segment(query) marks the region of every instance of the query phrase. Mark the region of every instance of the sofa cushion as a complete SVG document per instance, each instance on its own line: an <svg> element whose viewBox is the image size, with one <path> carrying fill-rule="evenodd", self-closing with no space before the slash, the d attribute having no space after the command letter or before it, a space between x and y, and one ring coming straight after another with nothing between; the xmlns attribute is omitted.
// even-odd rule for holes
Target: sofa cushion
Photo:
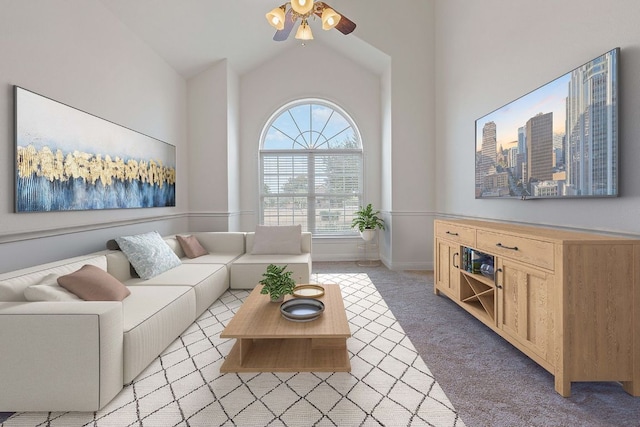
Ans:
<svg viewBox="0 0 640 427"><path fill-rule="evenodd" d="M94 265L106 271L107 267L107 260L105 255L90 254L82 256L66 259L10 272L0 274L0 301L26 301L24 290L30 286L38 284L44 277L52 273L62 275L70 273L77 270L85 264L89 264Z"/></svg>
<svg viewBox="0 0 640 427"><path fill-rule="evenodd" d="M190 264L185 263L172 269L162 273L150 279L145 280L141 279L132 279L125 282L127 286L154 286L158 285L181 286L193 286L220 269L226 268L224 264L198 264L194 263Z"/></svg>
<svg viewBox="0 0 640 427"><path fill-rule="evenodd" d="M198 240L201 245L210 253L223 253L239 255L245 253L245 241L246 233L240 232L194 232L193 234Z"/></svg>
<svg viewBox="0 0 640 427"><path fill-rule="evenodd" d="M73 293L60 286L57 281L59 274L51 273L43 278L40 282L25 289L24 293L26 300L31 301L81 301L83 300Z"/></svg>
<svg viewBox="0 0 640 427"><path fill-rule="evenodd" d="M70 274L58 277L57 281L59 285L83 299L89 301L121 301L127 297L130 293L127 287L107 272L97 267L90 265L85 265L78 270Z"/></svg>
<svg viewBox="0 0 640 427"><path fill-rule="evenodd" d="M109 239L106 244L106 248L111 251L118 251L120 252L121 250L118 244L115 239ZM128 259L127 258L127 262L129 270L129 275L132 277L139 277L138 273L136 271L133 266L129 263Z"/></svg>
<svg viewBox="0 0 640 427"><path fill-rule="evenodd" d="M268 254L295 255L301 253L301 224L291 226L267 226L259 225L256 227L252 251L251 253L255 255Z"/></svg>
<svg viewBox="0 0 640 427"><path fill-rule="evenodd" d="M134 279L129 280L125 283L133 290L141 287L174 286L182 286L194 288L196 296L196 314L199 315L207 309L229 286L229 275L227 266L224 264L199 264L195 263L189 264L185 263L179 266L148 280Z"/></svg>
<svg viewBox="0 0 640 427"><path fill-rule="evenodd" d="M137 235L119 237L115 239L123 253L125 254L141 278L148 279L177 266L182 263L175 253L156 231L151 232Z"/></svg>
<svg viewBox="0 0 640 427"><path fill-rule="evenodd" d="M11 283L0 282L0 301L26 301L24 294L24 290L27 287L21 288L17 287L10 284Z"/></svg>
<svg viewBox="0 0 640 427"><path fill-rule="evenodd" d="M208 250L204 249L195 236L192 235L188 236L183 236L177 235L176 238L184 252L187 257L193 259L208 254Z"/></svg>
<svg viewBox="0 0 640 427"><path fill-rule="evenodd" d="M269 264L284 265L288 265L288 270L292 271L292 277L297 284L304 284L309 283L311 270L311 256L308 252L298 255L261 255L245 254L232 263L230 269L230 287L233 289L253 289L263 277Z"/></svg>
<svg viewBox="0 0 640 427"><path fill-rule="evenodd" d="M239 257L242 254L230 253L208 253L207 255L199 256L201 257L191 259L189 258L183 258L182 261L183 264L229 264Z"/></svg>
<svg viewBox="0 0 640 427"><path fill-rule="evenodd" d="M112 251L106 254L107 263L107 267L106 271L121 281L124 282L132 277L139 278L139 275L135 271L124 253L119 250L115 251Z"/></svg>
<svg viewBox="0 0 640 427"><path fill-rule="evenodd" d="M122 302L123 312L124 347L123 352L124 368L123 383L126 384L133 380L142 371L195 320L196 297L193 288L186 286L136 286L131 288L131 295Z"/></svg>

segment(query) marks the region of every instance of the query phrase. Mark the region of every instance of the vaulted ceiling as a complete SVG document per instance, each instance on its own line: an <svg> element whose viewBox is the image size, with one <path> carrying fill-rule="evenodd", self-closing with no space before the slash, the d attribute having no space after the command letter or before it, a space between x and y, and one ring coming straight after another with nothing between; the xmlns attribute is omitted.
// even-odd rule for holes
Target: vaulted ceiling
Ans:
<svg viewBox="0 0 640 427"><path fill-rule="evenodd" d="M284 0L134 0L99 0L109 10L153 49L173 68L187 80L220 60L227 59L232 68L241 75L286 49L301 48L301 43L291 35L287 41L277 42L272 40L275 30L266 22L265 13L281 4ZM322 31L319 18L310 22L315 39L309 43L325 43L374 71L381 72L386 60L384 55L358 37L358 27L352 35L344 36L336 30ZM363 7L351 1L335 0L327 2L359 25L358 9Z"/></svg>

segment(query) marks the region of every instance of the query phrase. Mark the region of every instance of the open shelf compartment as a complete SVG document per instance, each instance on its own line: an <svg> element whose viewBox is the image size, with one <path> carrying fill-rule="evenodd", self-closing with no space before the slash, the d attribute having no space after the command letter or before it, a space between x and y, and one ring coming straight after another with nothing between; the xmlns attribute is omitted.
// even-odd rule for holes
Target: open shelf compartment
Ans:
<svg viewBox="0 0 640 427"><path fill-rule="evenodd" d="M478 316L483 318L491 324L495 324L495 295L495 286L492 280L481 275L466 272L462 270L462 280L460 284L460 298L462 303Z"/></svg>

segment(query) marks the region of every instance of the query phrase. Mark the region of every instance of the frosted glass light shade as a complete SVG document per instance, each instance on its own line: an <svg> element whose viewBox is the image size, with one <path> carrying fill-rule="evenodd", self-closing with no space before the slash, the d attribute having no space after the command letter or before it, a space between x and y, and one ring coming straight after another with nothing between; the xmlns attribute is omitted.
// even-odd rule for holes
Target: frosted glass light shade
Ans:
<svg viewBox="0 0 640 427"><path fill-rule="evenodd" d="M285 14L284 10L278 6L271 11L266 14L266 18L271 26L272 26L278 30L282 30L284 28Z"/></svg>
<svg viewBox="0 0 640 427"><path fill-rule="evenodd" d="M311 11L314 5L314 1L312 0L292 0L291 2L291 6L293 10L297 13L301 15L304 15Z"/></svg>
<svg viewBox="0 0 640 427"><path fill-rule="evenodd" d="M322 27L325 31L333 28L340 22L341 16L332 9L327 7L323 10L321 19L322 21Z"/></svg>
<svg viewBox="0 0 640 427"><path fill-rule="evenodd" d="M308 25L306 20L303 20L298 29L295 37L296 39L305 40L313 40L313 36L310 28Z"/></svg>

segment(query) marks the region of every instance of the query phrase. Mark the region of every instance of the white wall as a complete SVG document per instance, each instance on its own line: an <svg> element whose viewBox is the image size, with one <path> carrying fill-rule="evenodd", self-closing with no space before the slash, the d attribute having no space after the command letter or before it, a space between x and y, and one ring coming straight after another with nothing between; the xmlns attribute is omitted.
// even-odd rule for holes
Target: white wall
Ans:
<svg viewBox="0 0 640 427"><path fill-rule="evenodd" d="M386 265L394 269L431 268L433 258L433 240L432 221L435 209L435 73L434 62L435 42L434 1L420 2L402 0L393 8L384 0L370 0L366 3L344 3L339 10L347 16L358 17L358 27L354 35L388 56L391 64L380 76L376 75L377 110L374 115L365 115L367 120L375 118L375 136L378 140L378 161L368 160L368 167L376 167L375 186L368 185L365 200L380 208L388 226L386 231L380 235L381 255ZM356 102L350 95L361 82L365 69L360 69L354 74L335 73L337 63L311 53L311 48L322 44L319 37L305 48L291 51L241 77L241 134L243 163L241 167L243 225L244 229L252 229L256 221L257 207L256 189L258 165L256 149L261 128L269 117L269 113L298 96L328 97L344 107L362 127L361 121L347 103ZM334 242L315 239L314 244L314 259L347 259ZM407 25L407 14L420 17L419 25ZM354 241L341 245L346 250L354 247ZM304 72L297 74L292 71L299 68L302 63ZM336 56L335 49L325 53ZM305 73L311 74L305 81Z"/></svg>
<svg viewBox="0 0 640 427"><path fill-rule="evenodd" d="M372 49L363 49L353 42L353 60L322 44L321 34L331 40L332 33L320 33L318 39L303 49L297 46L282 56L285 66L274 59L241 78L224 63L215 64L188 82L188 96L185 82L97 1L53 1L37 3L6 0L3 6L0 46L6 58L0 65L6 80L178 146L178 205L175 209L37 214L20 218L11 212L13 180L12 164L13 144L10 130L5 135L5 172L0 229L0 241L18 241L26 253L34 244L49 246L44 240L25 244L25 239L73 234L75 246L48 252L42 257L52 259L101 248L103 237L120 234L122 226L140 230L151 227L167 232L188 229L253 229L257 216L257 146L260 130L272 112L285 103L301 96L326 98L344 107L356 119L365 140L366 170L365 200L381 208L390 228L381 235L381 253L387 264L395 268L425 266L431 263L430 227L425 227L431 215L433 130L431 56L433 49L432 1L416 3L404 0L427 24L418 26L406 26L406 14L398 8L383 14L373 11L387 5L383 0L372 0L365 5L347 2L340 8L347 16L359 16L357 37L383 53L371 62L393 62L380 77L367 63ZM345 259L343 255L354 257L357 239L343 241L327 240L314 246L319 260L324 252L332 259ZM12 99L8 84L3 105L5 123L12 123ZM331 44L356 41L337 34ZM290 71L301 68L311 73L311 79ZM17 246L1 245L3 251ZM205 100L204 91L213 97Z"/></svg>
<svg viewBox="0 0 640 427"><path fill-rule="evenodd" d="M433 268L433 232L432 221L435 209L436 124L435 119L435 67L434 63L435 35L434 1L415 1L403 0L392 4L382 0L371 0L366 3L366 10L362 10L363 3L352 6L357 9L358 20L358 36L391 57L390 70L385 74L384 135L384 195L382 208L389 228L381 237L387 249L383 255L385 264L393 269L410 269Z"/></svg>
<svg viewBox="0 0 640 427"><path fill-rule="evenodd" d="M186 118L186 85L184 80L96 0L58 1L37 1L3 0L0 14L0 130L0 216L0 271L102 249L107 238L126 232L153 229L166 232L186 228L187 195ZM130 209L72 212L30 213L14 214L14 188L13 85L16 85L177 146L177 206L173 208Z"/></svg>
<svg viewBox="0 0 640 427"><path fill-rule="evenodd" d="M229 81L233 72L229 69L227 61L223 59L188 81L189 148L189 167L190 229L194 231L227 231L229 216L230 179L233 168L229 163L230 157L236 150L228 142L235 130L229 127L230 116L229 111L230 100Z"/></svg>
<svg viewBox="0 0 640 427"><path fill-rule="evenodd" d="M289 102L306 97L328 99L341 107L353 118L361 133L365 156L365 200L379 206L381 182L381 93L380 76L375 74L323 44L320 33L317 39L303 47L296 44L290 49L242 76L240 80L240 115L241 119L240 134L241 145L240 186L242 219L241 226L244 231L253 231L258 220L258 197L259 163L258 152L261 132L272 114L279 108ZM329 238L324 239L316 238L314 242L314 259L353 259L357 257L356 244L360 238L341 239Z"/></svg>
<svg viewBox="0 0 640 427"><path fill-rule="evenodd" d="M436 81L437 165L437 209L441 214L497 219L635 234L640 233L640 189L639 146L640 130L640 40L638 26L640 3L636 0L618 0L606 3L596 0L540 0L533 2L516 2L509 0L485 0L478 2L459 0L436 0ZM563 200L474 200L474 158L475 120L605 52L616 47L621 47L620 72L620 198L611 199Z"/></svg>

